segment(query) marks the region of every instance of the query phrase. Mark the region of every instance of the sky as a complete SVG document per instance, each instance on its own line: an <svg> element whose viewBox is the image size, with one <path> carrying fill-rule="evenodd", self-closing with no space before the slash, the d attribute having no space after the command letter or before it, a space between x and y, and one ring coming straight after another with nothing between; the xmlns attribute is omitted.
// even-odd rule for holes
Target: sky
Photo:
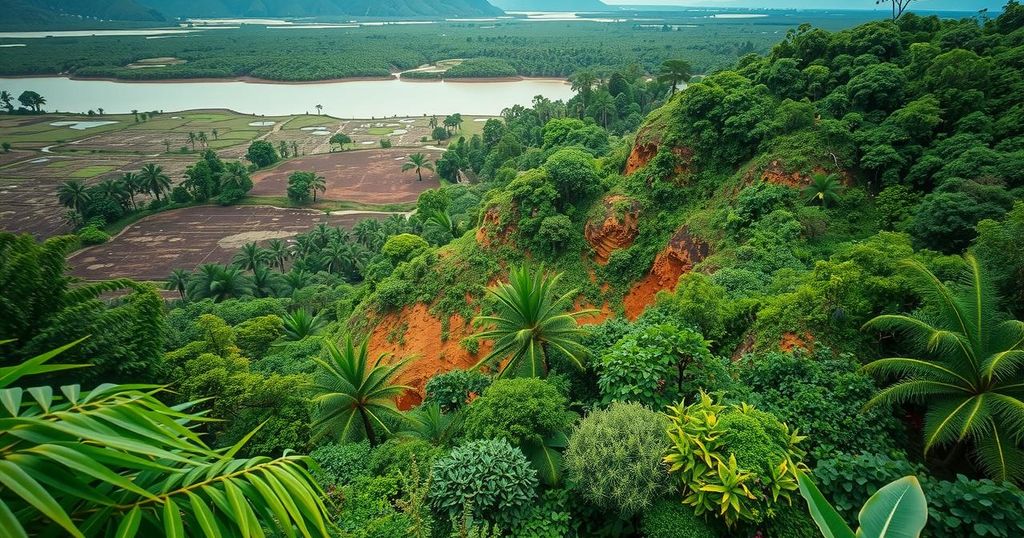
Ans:
<svg viewBox="0 0 1024 538"><path fill-rule="evenodd" d="M606 4L629 5L681 5L703 7L783 8L834 9L885 9L889 6L876 6L873 0L816 0L812 1L802 0L604 0ZM941 10L976 11L985 8L995 11L1000 10L1006 4L1005 0L922 0L912 3L912 9L927 10Z"/></svg>

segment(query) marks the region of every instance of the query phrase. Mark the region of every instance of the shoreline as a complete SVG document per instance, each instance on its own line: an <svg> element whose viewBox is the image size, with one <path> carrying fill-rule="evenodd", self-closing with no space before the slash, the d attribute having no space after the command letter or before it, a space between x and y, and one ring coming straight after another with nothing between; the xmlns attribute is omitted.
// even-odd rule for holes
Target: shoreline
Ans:
<svg viewBox="0 0 1024 538"><path fill-rule="evenodd" d="M450 78L438 79L413 79L401 78L398 74L376 77L369 76L363 77L353 77L307 81L279 81L246 76L230 78L204 78L138 79L122 79L111 77L81 77L72 75L54 74L34 74L32 75L0 75L0 79L64 78L69 80L89 82L89 81L131 84L224 83L238 82L250 84L299 85L322 84L335 84L353 82L388 82L393 81L417 83L498 83L535 81L569 83L568 79L555 77L528 77L524 76L487 78L487 77Z"/></svg>

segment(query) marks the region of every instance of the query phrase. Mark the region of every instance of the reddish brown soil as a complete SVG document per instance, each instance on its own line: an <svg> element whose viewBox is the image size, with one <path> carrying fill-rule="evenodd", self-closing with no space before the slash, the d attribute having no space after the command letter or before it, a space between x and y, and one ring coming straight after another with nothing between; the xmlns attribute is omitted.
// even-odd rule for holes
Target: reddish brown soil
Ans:
<svg viewBox="0 0 1024 538"><path fill-rule="evenodd" d="M109 242L77 252L68 259L72 276L93 280L127 277L139 280L163 280L175 269L191 270L203 263L229 263L242 244L252 241L264 242L273 238L286 238L308 230L319 223L348 227L365 218L384 218L387 214L364 214L330 215L314 210L288 209L253 206L199 206L163 212L144 219L130 226Z"/></svg>
<svg viewBox="0 0 1024 538"><path fill-rule="evenodd" d="M254 187L250 194L258 196L282 196L286 194L289 176L295 171L312 171L326 178L327 190L319 196L328 200L342 200L378 204L415 202L422 191L439 187L437 176L432 172L423 169L423 181L419 181L414 171L402 172L401 167L409 155L416 152L426 153L430 159L437 159L441 154L427 150L389 149L385 150L359 150L309 156L290 160L271 170L259 173L253 177Z"/></svg>
<svg viewBox="0 0 1024 538"><path fill-rule="evenodd" d="M500 244L505 242L510 234L514 231L513 224L501 226L501 211L499 206L491 206L485 211L482 222L476 233L476 240L478 244L484 247L488 247L495 243Z"/></svg>
<svg viewBox="0 0 1024 538"><path fill-rule="evenodd" d="M638 233L638 222L640 207L638 203L620 195L607 196L603 201L603 212L602 217L589 221L585 226L584 233L586 239L595 252L596 261L600 264L606 264L611 253L622 248L628 248L634 241ZM621 216L616 214L615 206L623 203L629 204L627 209Z"/></svg>
<svg viewBox="0 0 1024 538"><path fill-rule="evenodd" d="M814 336L808 332L799 335L795 333L790 332L783 335L779 344L779 350L786 352L790 352L797 348L801 348L813 352L814 348Z"/></svg>
<svg viewBox="0 0 1024 538"><path fill-rule="evenodd" d="M659 253L649 274L633 286L624 299L624 305L627 318L632 320L637 318L649 306L653 303L658 292L675 288L680 276L690 271L694 265L704 260L710 251L707 243L691 235L685 226L674 234L666 248Z"/></svg>
<svg viewBox="0 0 1024 538"><path fill-rule="evenodd" d="M630 175L647 165L654 157L657 153L658 149L657 145L650 143L646 144L635 144L625 166L624 175Z"/></svg>

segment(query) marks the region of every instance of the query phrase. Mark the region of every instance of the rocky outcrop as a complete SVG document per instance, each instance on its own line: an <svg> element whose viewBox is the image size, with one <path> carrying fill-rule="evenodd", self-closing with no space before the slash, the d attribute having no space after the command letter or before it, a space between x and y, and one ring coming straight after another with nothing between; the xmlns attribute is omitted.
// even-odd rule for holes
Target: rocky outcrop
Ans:
<svg viewBox="0 0 1024 538"><path fill-rule="evenodd" d="M606 264L612 252L632 245L638 233L638 221L640 213L640 204L636 201L621 195L612 195L605 198L602 202L602 211L598 216L587 222L584 231L585 238L594 250L596 261L600 264Z"/></svg>
<svg viewBox="0 0 1024 538"><path fill-rule="evenodd" d="M636 319L654 300L658 291L674 289L680 277L706 258L709 253L709 247L707 243L690 233L685 225L673 235L668 244L657 256L649 274L631 288L624 301L626 314L629 319Z"/></svg>
<svg viewBox="0 0 1024 538"><path fill-rule="evenodd" d="M625 166L624 175L631 175L645 166L654 158L658 151L658 146L654 143L635 143Z"/></svg>

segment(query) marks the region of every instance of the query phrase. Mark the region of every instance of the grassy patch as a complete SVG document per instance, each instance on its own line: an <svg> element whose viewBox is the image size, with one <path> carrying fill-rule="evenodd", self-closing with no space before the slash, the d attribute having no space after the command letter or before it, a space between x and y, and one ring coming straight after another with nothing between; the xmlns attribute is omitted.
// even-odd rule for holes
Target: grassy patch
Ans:
<svg viewBox="0 0 1024 538"><path fill-rule="evenodd" d="M415 207L416 203L371 204L349 201L318 200L316 204L298 205L286 197L260 196L248 196L239 201L237 205L262 205L289 208L318 209L327 212L349 210L359 211L404 212L412 211Z"/></svg>
<svg viewBox="0 0 1024 538"><path fill-rule="evenodd" d="M86 179L93 178L111 171L115 169L115 166L103 165L94 165L75 170L70 175L70 177L78 179Z"/></svg>
<svg viewBox="0 0 1024 538"><path fill-rule="evenodd" d="M393 133L394 129L387 127L373 127L368 129L367 129L366 133L370 135L379 136L387 136Z"/></svg>

